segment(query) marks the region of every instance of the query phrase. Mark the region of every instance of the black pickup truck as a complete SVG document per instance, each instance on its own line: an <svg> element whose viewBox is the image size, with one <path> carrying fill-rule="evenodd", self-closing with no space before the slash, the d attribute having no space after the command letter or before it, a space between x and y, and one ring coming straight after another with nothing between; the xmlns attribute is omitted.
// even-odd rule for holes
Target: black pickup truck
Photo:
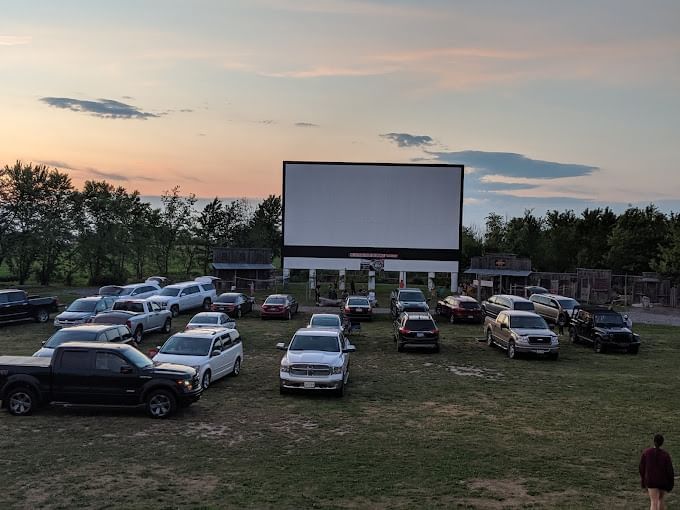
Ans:
<svg viewBox="0 0 680 510"><path fill-rule="evenodd" d="M59 304L56 297L51 297L29 296L24 290L10 289L0 290L0 322L6 322L33 319L39 322L43 323L48 321L51 313L57 312Z"/></svg>
<svg viewBox="0 0 680 510"><path fill-rule="evenodd" d="M190 367L166 363L156 365L146 356L133 347L126 344L73 342L56 347L53 358L0 356L0 397L3 406L13 415L20 416L31 414L40 404L107 406L144 406L152 418L167 418L179 407L186 407L200 398L202 389L195 370Z"/></svg>

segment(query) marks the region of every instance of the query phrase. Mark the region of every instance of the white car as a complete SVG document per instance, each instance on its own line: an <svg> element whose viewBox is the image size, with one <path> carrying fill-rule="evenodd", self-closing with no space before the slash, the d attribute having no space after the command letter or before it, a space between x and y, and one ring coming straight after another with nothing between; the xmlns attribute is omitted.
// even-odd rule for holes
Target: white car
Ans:
<svg viewBox="0 0 680 510"><path fill-rule="evenodd" d="M313 314L310 319L309 323L307 327L310 328L326 328L333 329L339 331L343 331L342 321L339 315L335 314L318 313L320 314Z"/></svg>
<svg viewBox="0 0 680 510"><path fill-rule="evenodd" d="M238 376L240 372L243 358L243 350L242 343L237 331L233 329L215 328L200 328L179 333L170 337L152 358L154 362L173 363L193 367L197 373L204 390L208 388L211 382L228 375Z"/></svg>
<svg viewBox="0 0 680 510"><path fill-rule="evenodd" d="M163 308L171 311L173 317L177 317L179 313L191 309L202 308L206 311L210 310L212 302L216 299L217 295L214 285L209 282L188 281L166 286L156 295L151 298L152 301L158 304Z"/></svg>
<svg viewBox="0 0 680 510"><path fill-rule="evenodd" d="M201 312L193 316L184 329L189 330L204 327L216 327L234 329L236 328L236 322L226 314L221 312Z"/></svg>
<svg viewBox="0 0 680 510"><path fill-rule="evenodd" d="M357 349L345 338L342 332L333 329L317 328L303 328L296 331L288 347L283 343L277 344L277 348L286 352L280 363L280 393L285 393L293 389L319 390L332 391L338 396L342 396L349 377L349 354Z"/></svg>
<svg viewBox="0 0 680 510"><path fill-rule="evenodd" d="M120 286L115 285L105 286L100 288L98 294L102 296L111 296L117 299L127 298L138 299L142 299L154 296L160 292L161 288L157 283L152 281L152 282L137 283Z"/></svg>

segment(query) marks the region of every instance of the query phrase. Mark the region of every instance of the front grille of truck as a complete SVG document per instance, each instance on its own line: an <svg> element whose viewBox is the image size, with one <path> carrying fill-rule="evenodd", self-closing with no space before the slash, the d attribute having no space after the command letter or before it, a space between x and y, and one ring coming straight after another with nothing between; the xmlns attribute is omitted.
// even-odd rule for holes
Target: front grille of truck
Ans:
<svg viewBox="0 0 680 510"><path fill-rule="evenodd" d="M549 337L529 337L529 343L534 344L550 344L551 342L551 338Z"/></svg>
<svg viewBox="0 0 680 510"><path fill-rule="evenodd" d="M328 365L306 364L292 364L290 370L290 374L300 376L327 376L331 374L330 368Z"/></svg>
<svg viewBox="0 0 680 510"><path fill-rule="evenodd" d="M615 333L612 338L614 342L619 343L627 343L631 342L632 338L630 337L632 336L627 333Z"/></svg>

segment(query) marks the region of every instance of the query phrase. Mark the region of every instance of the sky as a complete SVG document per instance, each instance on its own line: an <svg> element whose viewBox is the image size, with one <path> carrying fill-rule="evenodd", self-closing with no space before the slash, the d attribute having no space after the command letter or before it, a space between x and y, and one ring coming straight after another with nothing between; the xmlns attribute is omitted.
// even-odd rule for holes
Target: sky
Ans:
<svg viewBox="0 0 680 510"><path fill-rule="evenodd" d="M489 211L512 217L529 208L542 215L546 210L610 206L617 210L653 202L666 211L680 211L680 4L677 0L535 0L391 0L128 0L113 2L0 0L0 166L20 160L67 170L77 188L88 179L103 179L151 197L177 186L200 197L261 197L281 193L282 160L465 164L466 169L464 224L481 226Z"/></svg>

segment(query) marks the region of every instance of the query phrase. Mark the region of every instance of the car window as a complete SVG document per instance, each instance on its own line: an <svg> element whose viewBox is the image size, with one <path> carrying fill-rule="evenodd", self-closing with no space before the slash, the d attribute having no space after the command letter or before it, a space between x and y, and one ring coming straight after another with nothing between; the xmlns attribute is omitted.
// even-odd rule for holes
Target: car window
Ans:
<svg viewBox="0 0 680 510"><path fill-rule="evenodd" d="M211 352L215 350L217 350L222 351L224 347L224 342L221 336L214 341Z"/></svg>
<svg viewBox="0 0 680 510"><path fill-rule="evenodd" d="M112 372L119 373L122 366L126 366L127 362L120 357L114 354L110 353L100 352L95 353L95 370L103 370Z"/></svg>
<svg viewBox="0 0 680 510"><path fill-rule="evenodd" d="M2 304L7 303L8 299L8 293L0 293L0 304Z"/></svg>
<svg viewBox="0 0 680 510"><path fill-rule="evenodd" d="M222 343L224 351L225 350L232 346L232 342L233 343L230 336L228 335L227 335L222 338Z"/></svg>
<svg viewBox="0 0 680 510"><path fill-rule="evenodd" d="M102 311L106 309L106 305L104 301L99 301L96 306L95 309L96 312L98 312Z"/></svg>
<svg viewBox="0 0 680 510"><path fill-rule="evenodd" d="M106 337L109 342L116 342L120 341L120 336L119 332L117 328L113 328L113 329L108 330L104 333L106 333Z"/></svg>
<svg viewBox="0 0 680 510"><path fill-rule="evenodd" d="M514 310L530 311L534 311L534 305L532 302L522 301L516 301L514 304Z"/></svg>
<svg viewBox="0 0 680 510"><path fill-rule="evenodd" d="M86 369L91 367L90 362L90 353L87 351L66 350L62 352L61 363L61 369Z"/></svg>
<svg viewBox="0 0 680 510"><path fill-rule="evenodd" d="M25 296L23 292L10 292L8 295L8 302L19 302L24 301Z"/></svg>
<svg viewBox="0 0 680 510"><path fill-rule="evenodd" d="M205 284L201 284L201 287L203 291L207 292L211 291L215 289L214 285L211 283L207 283Z"/></svg>

